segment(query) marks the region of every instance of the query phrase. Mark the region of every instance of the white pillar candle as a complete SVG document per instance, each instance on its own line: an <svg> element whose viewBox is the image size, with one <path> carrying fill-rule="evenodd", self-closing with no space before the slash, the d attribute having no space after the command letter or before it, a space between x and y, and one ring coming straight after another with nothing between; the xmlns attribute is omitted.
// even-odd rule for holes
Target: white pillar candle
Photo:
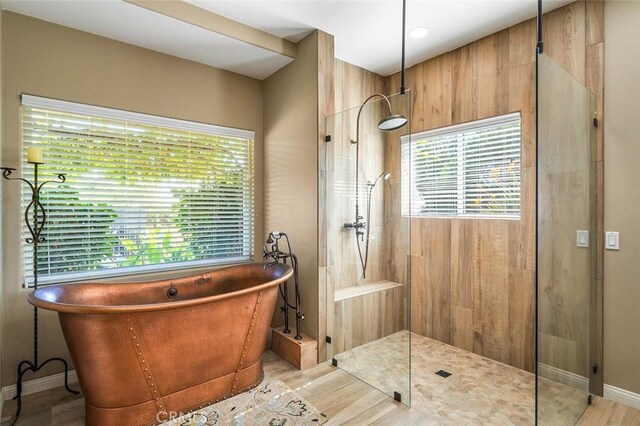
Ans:
<svg viewBox="0 0 640 426"><path fill-rule="evenodd" d="M28 147L27 150L27 162L30 163L35 163L42 164L43 162L43 153L42 148L38 147Z"/></svg>

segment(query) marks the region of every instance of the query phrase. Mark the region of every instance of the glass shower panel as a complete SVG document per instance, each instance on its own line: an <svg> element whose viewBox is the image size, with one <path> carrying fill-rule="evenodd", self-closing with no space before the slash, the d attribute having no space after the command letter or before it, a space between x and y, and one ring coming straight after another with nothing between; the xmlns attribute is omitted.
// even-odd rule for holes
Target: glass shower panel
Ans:
<svg viewBox="0 0 640 426"><path fill-rule="evenodd" d="M378 95L360 107L350 109L327 118L326 133L332 138L325 146L326 158L326 200L325 217L327 228L327 336L327 358L339 368L404 403L409 405L410 391L409 275L410 221L401 215L400 194L403 176L400 163L401 137L409 133L410 125L406 124L398 130L383 132L378 127L380 120L390 115L386 100ZM410 118L411 94L390 96L391 114L400 114Z"/></svg>
<svg viewBox="0 0 640 426"><path fill-rule="evenodd" d="M593 243L594 192L592 188L591 156L595 134L593 122L596 98L584 86L545 54L538 56L538 257L538 343L537 412L538 424L544 425L575 424L588 405L590 372L589 345L591 273L591 250L589 240Z"/></svg>

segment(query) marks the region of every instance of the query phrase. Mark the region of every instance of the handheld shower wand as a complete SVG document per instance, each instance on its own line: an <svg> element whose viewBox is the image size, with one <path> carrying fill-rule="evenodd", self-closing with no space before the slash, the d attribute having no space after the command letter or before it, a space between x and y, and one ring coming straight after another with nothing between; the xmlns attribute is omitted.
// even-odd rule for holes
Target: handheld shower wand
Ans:
<svg viewBox="0 0 640 426"><path fill-rule="evenodd" d="M372 182L367 183L368 188L367 195L367 204L366 223L370 226L366 226L363 238L365 245L365 252L363 257L361 246L360 244L361 240L356 240L361 265L363 269L363 278L366 278L366 270L368 262L369 247L371 224L371 212L372 192L379 180L383 178L386 182L391 176L391 174L387 172L383 172Z"/></svg>
<svg viewBox="0 0 640 426"><path fill-rule="evenodd" d="M370 101L377 98L384 100L390 115L383 117L378 124L378 129L385 132L396 130L406 125L408 120L404 115L396 114L392 114L391 103L388 97L379 93L375 93L367 98L359 108L356 120L356 139L350 142L356 146L355 159L355 221L344 223L344 228L353 228L356 232L356 237L359 253L360 251L360 241L364 241L366 235L368 240L369 233L364 231L367 227L367 223L363 221L364 217L360 215L359 194L359 171L360 119L364 106ZM366 278L366 266L362 259L362 255L360 254L361 260L363 267L363 278ZM384 175L384 172L376 181L373 185Z"/></svg>

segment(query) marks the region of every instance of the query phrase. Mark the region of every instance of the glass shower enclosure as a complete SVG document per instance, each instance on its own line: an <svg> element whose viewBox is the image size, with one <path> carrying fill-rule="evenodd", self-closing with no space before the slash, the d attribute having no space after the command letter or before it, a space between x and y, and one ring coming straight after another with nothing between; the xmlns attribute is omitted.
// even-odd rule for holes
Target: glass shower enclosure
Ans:
<svg viewBox="0 0 640 426"><path fill-rule="evenodd" d="M334 365L401 402L408 405L410 401L410 364L411 336L409 331L410 285L409 281L410 261L410 222L401 212L401 190L404 177L401 166L401 138L410 134L410 122L394 131L383 131L380 121L391 114L410 117L411 93L388 96L374 96L365 104L328 117L326 121L325 172L326 203L325 215L327 234L326 303L327 333L326 356Z"/></svg>
<svg viewBox="0 0 640 426"><path fill-rule="evenodd" d="M538 234L537 255L538 290L537 367L537 423L541 425L569 425L577 422L592 399L589 391L592 363L590 359L590 329L591 321L590 304L593 290L591 278L595 249L595 175L592 157L595 146L596 129L594 119L596 109L595 96L581 83L545 54L539 54L538 59L538 207L537 230Z"/></svg>

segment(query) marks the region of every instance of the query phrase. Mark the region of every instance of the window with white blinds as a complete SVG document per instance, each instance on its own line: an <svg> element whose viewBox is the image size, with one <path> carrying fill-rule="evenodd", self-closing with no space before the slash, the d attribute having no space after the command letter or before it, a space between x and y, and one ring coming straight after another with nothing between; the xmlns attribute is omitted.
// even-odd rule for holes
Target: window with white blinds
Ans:
<svg viewBox="0 0 640 426"><path fill-rule="evenodd" d="M67 173L65 184L49 184L42 190L41 201L47 213L47 223L43 232L45 241L39 245L38 265L39 283L56 283L162 270L242 261L252 259L254 231L253 132L23 95L22 110L23 174L27 179L33 179L33 165L26 162L27 147L42 147L45 161L40 167L40 180L55 178L58 173ZM23 260L26 285L32 284L32 246L23 241ZM22 195L22 209L30 200L31 194L25 189ZM27 230L24 226L22 235L27 238Z"/></svg>
<svg viewBox="0 0 640 426"><path fill-rule="evenodd" d="M521 170L521 119L520 112L406 136L402 138L402 157L404 174L402 193L402 211L405 216L518 218L520 214Z"/></svg>

